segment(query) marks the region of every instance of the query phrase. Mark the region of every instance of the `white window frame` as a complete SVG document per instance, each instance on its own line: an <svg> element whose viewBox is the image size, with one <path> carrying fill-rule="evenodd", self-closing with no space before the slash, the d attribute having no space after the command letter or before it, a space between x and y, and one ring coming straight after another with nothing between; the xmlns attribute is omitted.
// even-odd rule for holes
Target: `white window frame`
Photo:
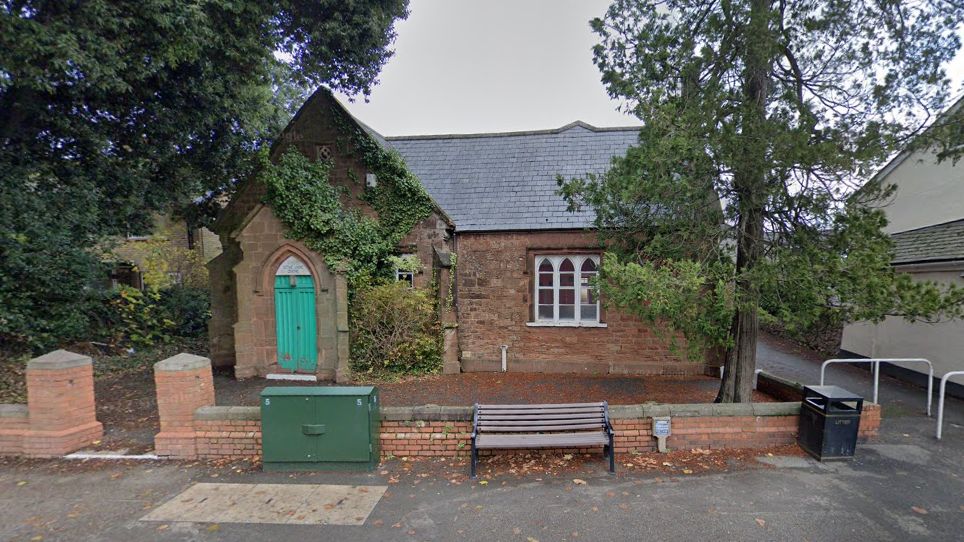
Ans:
<svg viewBox="0 0 964 542"><path fill-rule="evenodd" d="M587 260L592 260L596 266L596 270L594 274L598 276L600 261L600 254L536 254L533 261L533 286L532 320L526 324L530 327L607 327L607 323L600 322L601 310L598 292L596 294L596 317L592 319L582 319L581 314L581 294L584 288L582 284L582 265ZM560 269L561 263L567 258L574 264L574 299L575 303L573 319L559 319ZM549 260L553 267L553 281L552 285L553 297L553 318L540 318L539 313L539 274L539 269L544 260Z"/></svg>
<svg viewBox="0 0 964 542"><path fill-rule="evenodd" d="M395 278L397 282L407 282L410 288L414 288L414 284L415 272L411 271L408 271L396 268L395 271ZM416 257L416 254L409 253L405 253L400 255L401 258L407 258Z"/></svg>

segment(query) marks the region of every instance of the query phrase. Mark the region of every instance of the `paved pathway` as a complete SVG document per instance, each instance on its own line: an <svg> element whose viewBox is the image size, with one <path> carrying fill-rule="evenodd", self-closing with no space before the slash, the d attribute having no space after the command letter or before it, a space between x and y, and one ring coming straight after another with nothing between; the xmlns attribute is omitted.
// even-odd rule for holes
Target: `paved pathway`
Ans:
<svg viewBox="0 0 964 542"><path fill-rule="evenodd" d="M816 354L793 346L762 333L757 352L757 367L773 374L805 384L819 384L820 368L823 358ZM878 397L885 417L920 417L920 423L932 425L932 435L937 412L938 386L934 386L933 394L932 419L924 416L927 398L926 389L882 374L879 383ZM848 390L862 395L869 401L873 396L873 381L870 371L844 364L833 364L827 367L826 383L838 385ZM945 424L952 423L964 425L964 401L948 396L945 408Z"/></svg>

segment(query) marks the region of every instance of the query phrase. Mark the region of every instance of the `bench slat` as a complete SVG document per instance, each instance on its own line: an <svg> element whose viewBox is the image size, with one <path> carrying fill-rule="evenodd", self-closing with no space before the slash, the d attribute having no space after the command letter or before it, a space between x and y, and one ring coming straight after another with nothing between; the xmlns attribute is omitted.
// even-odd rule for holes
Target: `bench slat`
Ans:
<svg viewBox="0 0 964 542"><path fill-rule="evenodd" d="M548 404L478 404L479 409L517 409L524 408L547 409L572 408L575 407L602 407L604 403L600 402L594 403L570 403Z"/></svg>
<svg viewBox="0 0 964 542"><path fill-rule="evenodd" d="M601 412L573 412L546 414L538 414L530 412L485 412L479 411L479 419L486 419L491 420L495 419L506 420L510 419L529 420L563 420L567 418L601 418L605 415Z"/></svg>
<svg viewBox="0 0 964 542"><path fill-rule="evenodd" d="M477 437L476 448L518 448L541 447L574 447L604 445L608 444L608 437L605 432L594 432L547 434L519 435L481 434Z"/></svg>
<svg viewBox="0 0 964 542"><path fill-rule="evenodd" d="M556 431L563 431L582 430L586 431L590 430L594 431L604 427L604 423L595 423L591 424L578 424L556 425L536 425L514 426L506 426L492 427L488 430L479 434L488 434L508 432L529 432L536 433Z"/></svg>
<svg viewBox="0 0 964 542"><path fill-rule="evenodd" d="M541 419L535 420L480 420L479 426L490 427L515 426L525 426L537 424L546 425L556 425L575 424L596 425L605 424L604 418L588 418L586 419L563 419L547 420Z"/></svg>

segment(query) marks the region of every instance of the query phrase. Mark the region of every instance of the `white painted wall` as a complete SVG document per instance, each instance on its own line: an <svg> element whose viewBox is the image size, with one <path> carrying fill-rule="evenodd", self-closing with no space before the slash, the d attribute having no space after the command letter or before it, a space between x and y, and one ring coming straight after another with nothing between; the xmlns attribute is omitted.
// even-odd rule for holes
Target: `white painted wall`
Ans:
<svg viewBox="0 0 964 542"><path fill-rule="evenodd" d="M964 370L964 320L959 319L934 323L912 323L902 318L889 317L878 325L863 322L848 325L844 328L841 346L844 350L868 357L922 357L931 361L938 377L952 370ZM931 280L943 283L954 283L964 287L964 263L950 268L912 273L915 280ZM901 364L911 370L926 373L926 366L919 364Z"/></svg>
<svg viewBox="0 0 964 542"><path fill-rule="evenodd" d="M886 233L895 233L956 220L964 218L964 159L954 164L949 159L938 164L936 155L929 151L916 151L905 158L898 165L888 172L886 167L882 172L885 184L894 184L897 188L896 192L882 208L887 216L889 223L885 229Z"/></svg>

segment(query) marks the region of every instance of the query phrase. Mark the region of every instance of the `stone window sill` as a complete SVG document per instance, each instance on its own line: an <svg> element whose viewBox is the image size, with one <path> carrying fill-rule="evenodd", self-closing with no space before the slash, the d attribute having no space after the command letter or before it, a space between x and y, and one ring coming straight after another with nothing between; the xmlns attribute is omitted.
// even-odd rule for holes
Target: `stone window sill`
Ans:
<svg viewBox="0 0 964 542"><path fill-rule="evenodd" d="M527 322L526 327L563 327L570 328L575 327L598 328L607 328L608 324L601 322L569 322L538 321L534 322Z"/></svg>

